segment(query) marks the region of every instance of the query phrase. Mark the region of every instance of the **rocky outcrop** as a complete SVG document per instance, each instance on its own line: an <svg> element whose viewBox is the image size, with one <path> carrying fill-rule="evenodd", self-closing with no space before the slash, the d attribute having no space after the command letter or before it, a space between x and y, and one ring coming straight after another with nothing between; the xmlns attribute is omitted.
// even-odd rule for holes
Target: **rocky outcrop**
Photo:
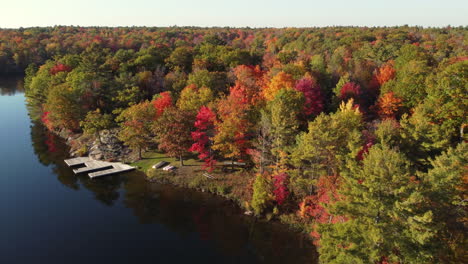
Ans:
<svg viewBox="0 0 468 264"><path fill-rule="evenodd" d="M94 140L93 144L90 146L89 153L89 157L99 160L123 160L127 159L131 152L128 148L124 146L122 142L117 138L118 132L117 128L112 130L107 130L101 131L100 135L101 141L98 139Z"/></svg>
<svg viewBox="0 0 468 264"><path fill-rule="evenodd" d="M96 137L80 134L68 135L67 140L67 144L71 147L70 152L70 156L75 157L82 156L86 154L90 157L97 160L130 162L135 160L136 155L118 139L119 130L117 129L104 130L100 132L100 140Z"/></svg>

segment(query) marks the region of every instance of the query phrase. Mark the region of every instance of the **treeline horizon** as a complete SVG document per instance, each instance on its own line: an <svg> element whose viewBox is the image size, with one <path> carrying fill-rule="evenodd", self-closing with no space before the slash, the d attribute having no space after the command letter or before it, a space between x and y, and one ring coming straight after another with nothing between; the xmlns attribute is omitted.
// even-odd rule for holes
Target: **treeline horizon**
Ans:
<svg viewBox="0 0 468 264"><path fill-rule="evenodd" d="M54 27L17 30L0 30L0 73L26 71L25 88L32 117L43 122L50 131L92 134L98 139L100 130L117 128L121 141L141 156L142 151L156 149L182 161L195 152L208 172L216 171L219 163L226 160L246 163L246 206L259 216L275 217L309 234L318 248L321 262L329 263L419 263L462 262L466 236L466 184L468 147L466 133L468 106L468 28L375 27L273 28L260 29L171 27L163 28L129 27Z"/></svg>
<svg viewBox="0 0 468 264"><path fill-rule="evenodd" d="M40 26L31 26L9 27L0 27L0 30L21 30L39 28L55 28L59 27L84 28L100 28L104 29L115 28L130 28L161 29L176 28L185 29L189 28L196 29L264 29L311 29L334 28L368 28L373 29L384 28L382 29L400 28L404 27L408 28L431 29L436 29L467 28L468 25L452 25L448 24L443 26L434 26L412 25L407 24L395 25L377 25L373 26L367 25L338 25L316 26L286 26L282 27L274 26L261 26L263 27L245 26L241 27L237 26L203 26L189 25L181 26L183 25L160 26L147 26L137 25L127 26L121 25L117 26L97 25L82 26L80 25L68 25L56 24L58 25Z"/></svg>

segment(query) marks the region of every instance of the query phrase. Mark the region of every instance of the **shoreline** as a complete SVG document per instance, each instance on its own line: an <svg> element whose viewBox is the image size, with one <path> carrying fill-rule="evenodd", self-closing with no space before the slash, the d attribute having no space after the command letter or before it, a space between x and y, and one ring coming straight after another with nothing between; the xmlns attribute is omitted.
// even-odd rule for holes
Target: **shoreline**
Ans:
<svg viewBox="0 0 468 264"><path fill-rule="evenodd" d="M136 154L120 143L116 138L116 130L100 132L105 136L103 142L99 142L94 136L85 135L81 133L72 133L68 131L51 131L64 140L65 144L70 148L68 152L70 156L75 156L80 155L80 150L86 149L87 155L99 160L110 161L120 161L136 167L136 171L143 174L147 183L150 184L159 183L192 190L197 192L215 195L239 207L243 215L254 218L258 221L272 223L278 223L284 225L292 232L299 234L313 245L313 239L310 235L310 228L311 224L303 221L298 217L296 211L292 211L290 208L284 212L274 211L265 213L259 216L254 214L250 204L252 197L252 186L255 179L255 173L241 168L227 173L219 168L211 173L215 178L209 178L202 175L206 171L202 169L201 162L195 159L190 159L184 160L185 165L180 167L175 159L168 157L161 153L148 151L144 152L141 160L135 159ZM169 160L178 167L176 171L169 172L150 168L160 160ZM114 152L100 152L100 145L108 146L113 145L110 149L114 149L117 145L122 155L114 156ZM96 150L99 150L98 157L96 157ZM294 201L290 201L292 206L295 206ZM157 156L150 156L155 153Z"/></svg>

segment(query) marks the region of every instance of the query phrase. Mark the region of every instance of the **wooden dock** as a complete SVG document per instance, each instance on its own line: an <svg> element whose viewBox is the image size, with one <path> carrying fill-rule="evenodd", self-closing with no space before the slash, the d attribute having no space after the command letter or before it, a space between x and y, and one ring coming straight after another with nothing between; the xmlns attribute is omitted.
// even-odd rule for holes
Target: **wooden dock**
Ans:
<svg viewBox="0 0 468 264"><path fill-rule="evenodd" d="M91 158L87 157L77 157L79 158L66 159L65 162L69 167L82 165L87 162L92 160Z"/></svg>
<svg viewBox="0 0 468 264"><path fill-rule="evenodd" d="M92 172L94 171L106 169L113 168L112 164L111 164L108 162L104 162L95 160L91 160L84 163L85 167L80 168L76 169L72 169L75 174Z"/></svg>
<svg viewBox="0 0 468 264"><path fill-rule="evenodd" d="M109 175L124 172L130 171L135 169L134 167L124 164L115 164L114 163L113 168L101 171L93 172L88 174L90 178L94 178Z"/></svg>
<svg viewBox="0 0 468 264"><path fill-rule="evenodd" d="M130 171L136 168L122 163L114 162L108 162L96 160L86 157L80 157L78 158L74 158L65 160L65 163L70 167L82 165L85 166L73 170L74 174L84 173L88 173L89 178L93 178L110 175L118 173Z"/></svg>

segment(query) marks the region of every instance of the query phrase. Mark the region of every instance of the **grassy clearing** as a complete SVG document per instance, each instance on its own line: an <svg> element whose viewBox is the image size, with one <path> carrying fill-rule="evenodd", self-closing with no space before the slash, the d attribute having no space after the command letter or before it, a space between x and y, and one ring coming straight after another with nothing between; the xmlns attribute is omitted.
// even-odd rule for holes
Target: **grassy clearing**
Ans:
<svg viewBox="0 0 468 264"><path fill-rule="evenodd" d="M221 195L236 202L243 207L249 207L248 204L251 198L251 186L253 179L252 173L243 170L239 168L233 171L227 166L220 165L215 167L214 171L210 173L214 178L206 178L203 174L207 172L203 169L203 162L193 158L184 160L184 166L180 167L178 159L169 157L162 153L156 152L147 152L143 154L143 159L131 164L133 166L137 166L139 170L143 171L151 181L155 181L169 183L179 186L197 189ZM151 167L161 161L166 161L177 167L177 170L170 172L164 171L161 169L154 170Z"/></svg>
<svg viewBox="0 0 468 264"><path fill-rule="evenodd" d="M133 166L137 166L141 171L146 172L154 165L161 161L166 161L177 167L181 167L179 165L179 160L175 158L166 156L165 154L157 152L146 152L142 154L142 159L138 161L131 164ZM203 164L203 163L195 159L186 159L188 160L184 160L184 165L187 166L195 166L201 168Z"/></svg>

